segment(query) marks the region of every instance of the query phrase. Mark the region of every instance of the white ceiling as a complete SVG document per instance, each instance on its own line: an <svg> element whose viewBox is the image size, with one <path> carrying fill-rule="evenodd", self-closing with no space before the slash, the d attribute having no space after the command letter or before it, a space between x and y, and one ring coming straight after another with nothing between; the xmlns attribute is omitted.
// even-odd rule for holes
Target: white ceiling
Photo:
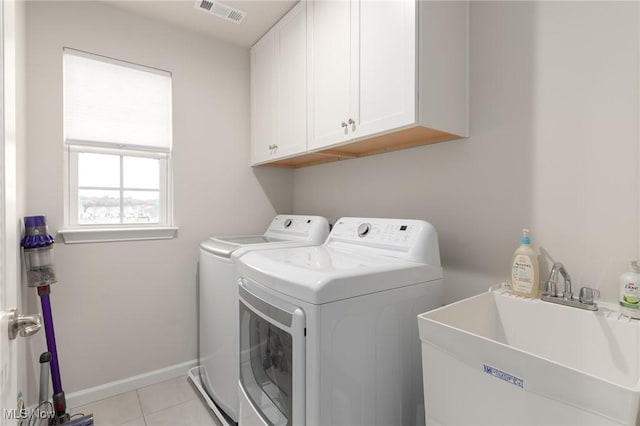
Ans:
<svg viewBox="0 0 640 426"><path fill-rule="evenodd" d="M102 0L106 3L118 8L188 30L208 36L246 48L251 46L297 3L297 0L221 0L224 4L248 13L241 24L230 22L195 8L196 0Z"/></svg>

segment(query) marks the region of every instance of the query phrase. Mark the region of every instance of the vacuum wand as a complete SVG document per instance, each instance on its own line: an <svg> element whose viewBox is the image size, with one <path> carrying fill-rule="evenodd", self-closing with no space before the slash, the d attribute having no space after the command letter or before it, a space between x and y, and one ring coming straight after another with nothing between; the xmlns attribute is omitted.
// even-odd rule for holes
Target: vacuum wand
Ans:
<svg viewBox="0 0 640 426"><path fill-rule="evenodd" d="M53 259L53 249L54 239L48 232L45 216L24 217L25 225L25 235L21 243L24 250L24 257L28 286L37 288L38 296L40 297L48 352L40 363L50 363L51 378L53 390L53 406L55 415L51 420L50 424L81 425L93 425L93 416L89 415L78 418L72 420L67 412L65 394L62 387L50 297L50 285L57 282ZM41 389L40 402L48 400L48 390ZM41 370L41 387L43 379L43 374Z"/></svg>
<svg viewBox="0 0 640 426"><path fill-rule="evenodd" d="M38 295L40 296L48 351L51 355L51 360L50 364L51 370L51 376L53 391L53 401L56 417L64 417L66 412L66 402L64 392L62 388L55 336L52 313L49 295L50 293L50 286L38 286Z"/></svg>
<svg viewBox="0 0 640 426"><path fill-rule="evenodd" d="M45 352L41 354L39 361L40 363L40 378L39 397L39 401L40 405L41 405L48 401L48 396L49 390L48 386L49 380L49 376L48 372L50 367L51 357L51 352Z"/></svg>

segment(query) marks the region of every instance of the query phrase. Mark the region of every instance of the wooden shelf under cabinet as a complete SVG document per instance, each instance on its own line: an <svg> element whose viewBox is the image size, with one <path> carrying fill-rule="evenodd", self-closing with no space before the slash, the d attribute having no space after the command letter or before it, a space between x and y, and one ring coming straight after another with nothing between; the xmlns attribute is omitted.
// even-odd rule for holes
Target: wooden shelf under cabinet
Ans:
<svg viewBox="0 0 640 426"><path fill-rule="evenodd" d="M332 162L382 153L462 138L459 136L423 127L414 127L387 134L377 136L367 139L348 143L344 145L303 154L263 164L262 166L290 168L297 168Z"/></svg>

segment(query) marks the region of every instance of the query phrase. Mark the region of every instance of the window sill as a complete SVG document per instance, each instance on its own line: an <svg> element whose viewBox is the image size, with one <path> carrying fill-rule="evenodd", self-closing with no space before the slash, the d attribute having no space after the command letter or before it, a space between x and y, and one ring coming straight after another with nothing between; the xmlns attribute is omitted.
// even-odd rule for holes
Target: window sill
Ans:
<svg viewBox="0 0 640 426"><path fill-rule="evenodd" d="M61 235L65 244L105 242L137 241L144 240L174 239L177 236L178 227L139 227L137 228L97 228L75 229L63 229L58 231L58 235Z"/></svg>

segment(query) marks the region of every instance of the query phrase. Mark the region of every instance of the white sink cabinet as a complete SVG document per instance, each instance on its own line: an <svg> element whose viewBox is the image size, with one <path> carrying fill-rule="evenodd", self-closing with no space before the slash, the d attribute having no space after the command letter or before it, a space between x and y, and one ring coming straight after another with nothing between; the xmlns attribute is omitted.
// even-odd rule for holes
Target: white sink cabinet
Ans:
<svg viewBox="0 0 640 426"><path fill-rule="evenodd" d="M640 322L620 315L619 306L598 301L598 311L591 311L513 295L507 290L499 288L417 316L422 346L422 363L426 425L636 425L640 424Z"/></svg>

